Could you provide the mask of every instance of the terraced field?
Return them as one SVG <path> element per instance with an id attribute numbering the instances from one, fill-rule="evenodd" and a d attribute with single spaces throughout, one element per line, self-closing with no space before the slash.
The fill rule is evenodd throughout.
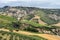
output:
<path id="1" fill-rule="evenodd" d="M 10 32 L 8 29 L 4 29 L 4 28 L 2 28 L 0 29 L 0 34 L 3 33 L 3 34 L 8 34 L 6 35 L 7 37 L 8 38 L 9 35 L 13 35 L 14 36 L 14 35 L 18 35 L 21 38 L 22 36 L 25 38 L 23 40 L 27 40 L 27 38 L 30 40 L 47 40 L 48 39 L 48 40 L 60 40 L 60 36 L 56 36 L 56 35 L 50 35 L 50 34 L 37 34 L 37 33 L 31 33 L 31 32 L 27 32 L 27 31 L 21 31 L 20 29 L 18 32 L 16 30 L 13 30 L 13 32 Z M 3 39 L 4 37 L 6 38 L 5 35 L 3 35 Z M 11 40 L 13 40 L 14 37 L 13 36 Z M 29 39 L 30 37 L 32 37 L 32 39 Z M 1 34 L 0 36 L 2 38 Z M 17 37 L 15 37 L 16 39 Z M 35 35 L 33 36 L 33 35 Z M 26 37 L 28 37 L 26 38 Z M 8 35 L 8 36 L 7 36 Z M 7 40 L 7 39 L 6 39 Z M 14 39 L 15 40 L 15 39 Z M 22 39 L 21 39 L 22 40 Z"/>
<path id="2" fill-rule="evenodd" d="M 19 34 L 11 32 L 1 31 L 0 32 L 0 40 L 47 40 L 41 37 L 35 36 L 31 35 L 33 36 L 31 36 Z"/>

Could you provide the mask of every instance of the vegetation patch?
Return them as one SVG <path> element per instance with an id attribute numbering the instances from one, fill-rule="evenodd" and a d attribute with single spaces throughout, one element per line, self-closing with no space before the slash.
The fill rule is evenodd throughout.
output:
<path id="1" fill-rule="evenodd" d="M 8 37 L 8 40 L 48 40 L 41 37 L 39 37 L 34 35 L 34 36 L 32 36 L 30 35 L 30 36 L 27 36 L 27 35 L 22 35 L 22 34 L 13 33 L 13 32 L 5 32 L 5 31 L 0 31 L 0 39 L 6 39 L 7 40 Z M 6 36 L 6 37 L 5 36 Z M 5 38 L 4 37 L 5 37 Z"/>

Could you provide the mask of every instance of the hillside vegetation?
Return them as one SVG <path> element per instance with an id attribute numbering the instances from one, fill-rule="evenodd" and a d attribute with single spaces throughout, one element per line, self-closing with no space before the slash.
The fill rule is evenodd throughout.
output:
<path id="1" fill-rule="evenodd" d="M 1 34 L 6 34 L 7 35 L 8 34 L 8 35 L 11 35 L 12 38 L 14 38 L 14 35 L 16 37 L 15 40 L 16 40 L 17 36 L 17 35 L 19 40 L 21 39 L 21 40 L 45 40 L 44 38 L 41 38 L 41 39 L 39 37 L 35 37 L 35 36 L 26 36 L 26 35 L 16 34 L 16 33 L 13 33 L 13 30 L 16 30 L 18 32 L 19 30 L 27 31 L 27 32 L 40 33 L 40 34 L 51 34 L 51 35 L 57 35 L 60 36 L 60 27 L 53 25 L 56 24 L 60 22 L 60 15 L 58 15 L 59 14 L 59 9 L 41 9 L 41 8 L 34 8 L 34 7 L 20 7 L 18 6 L 18 7 L 9 7 L 9 6 L 5 6 L 6 7 L 0 8 L 0 28 L 9 29 L 10 30 L 10 32 L 4 32 L 4 31 L 0 31 L 1 32 Z M 10 40 L 14 40 L 10 38 Z M 4 39 L 1 37 L 1 39 Z M 21 38 L 19 39 L 19 38 Z M 43 22 L 43 23 L 42 22 Z M 43 25 L 44 24 L 44 25 Z M 19 35 L 19 36 L 18 35 Z M 7 40 L 7 39 L 6 40 Z"/>
<path id="2" fill-rule="evenodd" d="M 0 40 L 48 40 L 41 37 L 35 36 L 33 35 L 31 36 L 20 34 L 10 32 L 0 31 Z"/>

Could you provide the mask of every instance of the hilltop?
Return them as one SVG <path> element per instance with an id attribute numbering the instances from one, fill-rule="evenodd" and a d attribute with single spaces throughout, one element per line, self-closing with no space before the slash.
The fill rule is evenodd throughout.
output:
<path id="1" fill-rule="evenodd" d="M 0 14 L 5 15 L 11 16 L 17 18 L 19 20 L 22 18 L 30 20 L 31 19 L 35 16 L 34 15 L 40 16 L 40 19 L 44 22 L 48 24 L 55 24 L 59 22 L 60 18 L 60 14 L 58 13 L 60 13 L 60 9 L 45 9 L 41 8 L 29 7 L 20 7 L 18 6 L 14 7 L 6 6 L 2 8 L 0 8 Z"/>

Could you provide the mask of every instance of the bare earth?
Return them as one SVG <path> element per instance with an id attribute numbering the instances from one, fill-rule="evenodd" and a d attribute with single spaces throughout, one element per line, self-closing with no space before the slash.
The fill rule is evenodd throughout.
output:
<path id="1" fill-rule="evenodd" d="M 60 26 L 60 23 L 56 23 L 58 24 L 52 24 L 56 26 Z"/>
<path id="2" fill-rule="evenodd" d="M 40 17 L 41 16 L 34 15 L 36 16 L 31 19 L 31 20 L 36 19 L 38 19 L 39 24 L 45 25 L 46 23 L 41 20 Z"/>
<path id="3" fill-rule="evenodd" d="M 18 32 L 14 30 L 12 31 L 15 33 L 28 35 L 35 35 L 45 38 L 49 40 L 60 40 L 60 36 L 53 35 L 47 34 L 38 34 L 29 32 L 23 31 L 18 31 Z M 1 28 L 0 31 L 2 30 L 3 31 L 11 32 L 7 29 Z"/>

